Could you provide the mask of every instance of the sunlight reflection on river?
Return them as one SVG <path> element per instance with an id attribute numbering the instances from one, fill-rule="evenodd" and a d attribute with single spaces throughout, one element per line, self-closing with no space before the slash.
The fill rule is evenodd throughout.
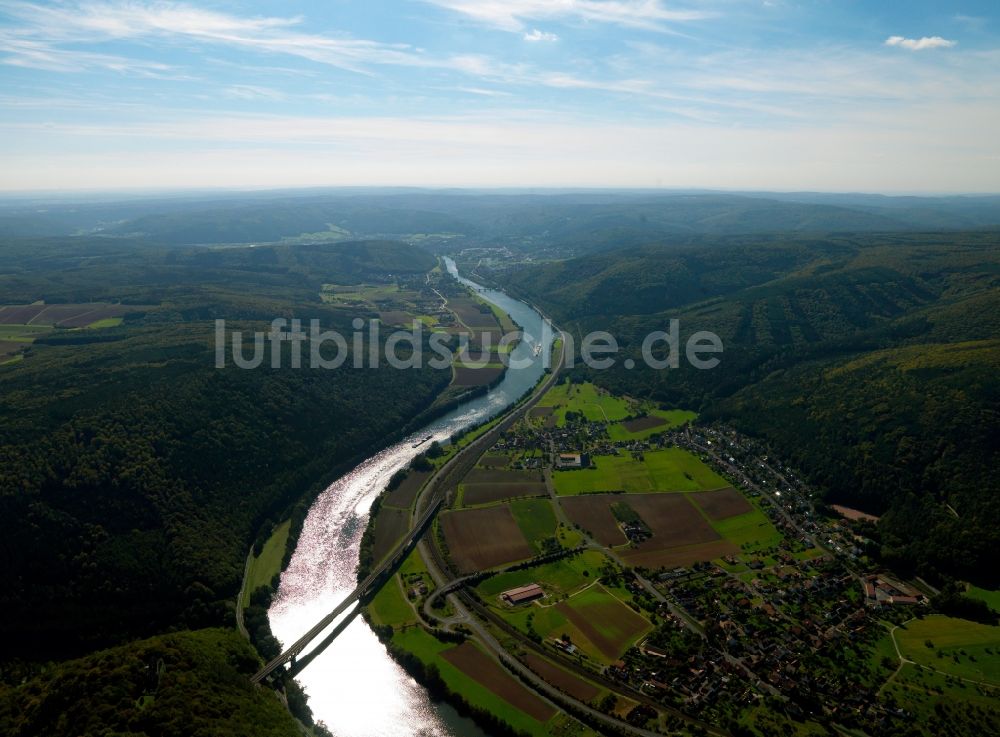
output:
<path id="1" fill-rule="evenodd" d="M 354 590 L 359 548 L 371 504 L 394 472 L 403 467 L 425 446 L 413 449 L 413 443 L 429 435 L 440 441 L 499 412 L 535 384 L 543 372 L 539 357 L 527 368 L 510 370 L 496 389 L 420 429 L 409 438 L 369 458 L 322 493 L 309 511 L 301 536 L 288 568 L 282 575 L 278 593 L 269 612 L 272 631 L 282 644 L 294 642 Z M 363 619 L 358 617 L 296 678 L 306 692 L 315 718 L 322 721 L 338 737 L 407 737 L 413 735 L 464 737 L 484 734 L 445 705 L 432 703 L 427 693 L 394 662 Z M 525 332 L 525 342 L 515 348 L 514 357 L 531 358 L 536 336 L 541 336 L 541 318 L 535 311 L 503 294 L 485 290 L 481 295 L 508 311 Z"/>

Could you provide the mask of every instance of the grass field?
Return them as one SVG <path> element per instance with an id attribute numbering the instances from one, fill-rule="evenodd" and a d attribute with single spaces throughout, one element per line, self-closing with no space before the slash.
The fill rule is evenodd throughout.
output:
<path id="1" fill-rule="evenodd" d="M 979 687 L 959 681 L 950 681 L 946 676 L 920 669 L 911 664 L 905 664 L 898 674 L 885 688 L 882 695 L 891 695 L 899 705 L 909 713 L 913 722 L 921 725 L 922 729 L 914 733 L 935 736 L 946 732 L 935 730 L 932 720 L 938 720 L 937 707 L 942 703 L 962 712 L 968 712 L 974 709 L 981 710 L 978 715 L 968 714 L 972 721 L 982 718 L 983 712 L 990 711 L 995 715 L 997 711 L 998 693 L 995 689 Z M 976 734 L 974 730 L 960 729 L 956 734 Z M 985 735 L 991 733 L 984 729 L 980 734 Z"/>
<path id="2" fill-rule="evenodd" d="M 403 625 L 416 623 L 419 618 L 404 595 L 398 576 L 394 576 L 385 583 L 368 606 L 368 610 L 376 624 L 398 627 Z"/>
<path id="3" fill-rule="evenodd" d="M 40 325 L 22 325 L 0 324 L 0 341 L 24 342 L 27 343 L 33 341 L 35 337 L 52 331 L 52 327 Z"/>
<path id="4" fill-rule="evenodd" d="M 1000 626 L 991 626 L 956 618 L 938 615 L 933 615 L 906 623 L 895 630 L 895 639 L 903 656 L 918 664 L 956 676 L 977 681 L 987 681 L 1000 686 Z M 927 647 L 927 642 L 932 643 L 932 647 Z"/>
<path id="5" fill-rule="evenodd" d="M 646 452 L 642 461 L 635 460 L 629 455 L 607 456 L 597 456 L 592 459 L 592 468 L 572 471 L 561 471 L 553 474 L 553 482 L 559 495 L 570 495 L 601 491 L 624 491 L 632 493 L 659 491 L 696 491 L 722 488 L 730 485 L 694 455 L 678 447 Z"/>
<path id="6" fill-rule="evenodd" d="M 516 500 L 510 503 L 511 511 L 518 525 L 528 542 L 541 552 L 543 548 L 542 543 L 546 538 L 555 537 L 557 522 L 551 501 L 546 498 L 533 498 L 529 499 Z"/>
<path id="7" fill-rule="evenodd" d="M 589 420 L 610 422 L 625 419 L 631 412 L 629 403 L 625 400 L 599 389 L 591 383 L 575 384 L 563 382 L 550 389 L 540 401 L 539 405 L 553 407 L 557 420 L 557 424 L 561 426 L 565 424 L 566 411 L 581 413 Z"/>
<path id="8" fill-rule="evenodd" d="M 438 517 L 448 545 L 449 556 L 463 574 L 530 558 L 534 555 L 534 551 L 522 534 L 509 508 L 505 505 L 448 512 Z"/>
<path id="9" fill-rule="evenodd" d="M 489 602 L 505 590 L 533 583 L 540 583 L 553 598 L 568 594 L 590 584 L 599 577 L 601 568 L 607 560 L 602 552 L 588 549 L 579 555 L 538 566 L 512 572 L 504 573 L 487 579 L 478 585 L 477 591 L 484 600 Z"/>
<path id="10" fill-rule="evenodd" d="M 631 431 L 621 421 L 608 426 L 609 437 L 613 440 L 636 440 L 648 438 L 652 435 L 667 431 L 697 418 L 697 413 L 686 410 L 665 410 L 653 409 L 648 412 L 648 416 L 662 419 L 665 423 L 654 426 Z"/>
<path id="11" fill-rule="evenodd" d="M 993 610 L 1000 613 L 1000 591 L 995 591 L 982 588 L 968 584 L 966 593 L 969 597 L 983 601 Z"/>
<path id="12" fill-rule="evenodd" d="M 247 585 L 245 589 L 243 605 L 248 607 L 250 595 L 257 587 L 264 585 L 269 585 L 274 575 L 280 573 L 290 528 L 290 522 L 286 521 L 277 526 L 262 548 L 261 554 L 252 560 L 249 567 Z"/>
<path id="13" fill-rule="evenodd" d="M 782 534 L 776 529 L 769 519 L 761 510 L 754 507 L 753 511 L 721 520 L 711 521 L 712 527 L 723 537 L 748 552 L 753 552 L 770 548 L 780 544 L 783 538 Z"/>
<path id="14" fill-rule="evenodd" d="M 123 317 L 110 317 L 101 319 L 89 324 L 87 327 L 94 329 L 113 327 L 120 325 L 123 321 Z"/>

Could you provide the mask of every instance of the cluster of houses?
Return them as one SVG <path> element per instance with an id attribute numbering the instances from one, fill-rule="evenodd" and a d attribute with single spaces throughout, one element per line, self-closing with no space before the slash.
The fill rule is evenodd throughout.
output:
<path id="1" fill-rule="evenodd" d="M 730 656 L 738 659 L 765 687 L 787 696 L 813 692 L 825 702 L 856 698 L 858 685 L 841 678 L 828 678 L 816 674 L 805 665 L 814 654 L 827 651 L 841 651 L 851 643 L 862 641 L 872 624 L 863 607 L 852 602 L 850 591 L 855 585 L 855 578 L 836 561 L 823 559 L 802 563 L 799 567 L 783 566 L 759 573 L 745 581 L 714 566 L 693 571 L 674 570 L 661 575 L 657 584 L 669 597 L 703 621 L 710 638 Z"/>
<path id="2" fill-rule="evenodd" d="M 687 713 L 698 716 L 722 699 L 728 704 L 748 705 L 760 698 L 740 666 L 724 657 L 722 653 L 711 647 L 704 647 L 697 651 L 674 653 L 651 642 L 647 639 L 625 657 L 607 668 L 604 673 L 611 678 L 638 688 L 654 697 L 676 702 L 679 696 Z M 662 613 L 664 626 L 682 630 L 683 625 L 665 609 Z"/>

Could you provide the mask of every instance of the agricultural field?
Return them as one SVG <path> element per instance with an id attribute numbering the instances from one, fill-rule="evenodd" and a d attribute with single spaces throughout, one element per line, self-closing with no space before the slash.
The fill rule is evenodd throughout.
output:
<path id="1" fill-rule="evenodd" d="M 497 692 L 502 684 L 507 688 L 509 682 L 499 679 L 486 685 L 463 670 L 452 661 L 456 656 L 445 657 L 445 653 L 456 648 L 453 644 L 443 643 L 418 626 L 395 632 L 393 636 L 393 643 L 412 653 L 426 665 L 434 665 L 450 690 L 460 695 L 469 702 L 502 717 L 513 727 L 535 737 L 548 737 L 566 718 L 560 715 L 541 721 L 530 716 Z M 501 674 L 512 680 L 515 685 L 523 689 L 523 694 L 538 699 L 532 693 L 501 669 Z M 514 696 L 512 690 L 510 697 L 519 702 L 522 695 Z"/>
<path id="2" fill-rule="evenodd" d="M 545 723 L 557 713 L 556 707 L 544 701 L 523 685 L 500 665 L 470 641 L 441 653 L 443 658 L 474 680 L 484 686 L 518 710 L 539 722 Z"/>
<path id="3" fill-rule="evenodd" d="M 596 541 L 605 546 L 610 547 L 625 544 L 627 540 L 610 509 L 610 505 L 619 499 L 619 495 L 586 495 L 562 499 L 560 503 L 568 518 L 575 524 L 592 536 Z"/>
<path id="4" fill-rule="evenodd" d="M 491 469 L 501 469 L 506 467 L 511 461 L 510 456 L 503 454 L 486 454 L 478 460 L 477 465 L 482 468 Z"/>
<path id="5" fill-rule="evenodd" d="M 628 542 L 612 509 L 613 504 L 626 504 L 652 533 L 650 538 L 620 551 L 623 559 L 631 565 L 652 568 L 670 567 L 715 559 L 739 551 L 741 535 L 754 540 L 764 540 L 769 548 L 775 535 L 780 542 L 780 535 L 758 510 L 732 518 L 732 531 L 718 529 L 718 523 L 710 523 L 692 503 L 689 494 L 595 494 L 562 499 L 561 504 L 568 517 L 604 546 L 623 546 Z M 759 526 L 761 519 L 768 524 L 762 530 Z"/>
<path id="6" fill-rule="evenodd" d="M 692 499 L 711 521 L 717 521 L 744 514 L 753 511 L 753 507 L 741 493 L 732 488 L 697 493 L 692 495 Z"/>
<path id="7" fill-rule="evenodd" d="M 118 323 L 125 314 L 149 309 L 144 306 L 101 303 L 50 304 L 37 303 L 30 305 L 8 305 L 0 307 L 0 324 L 8 326 L 16 325 L 37 327 L 41 326 L 65 328 L 100 327 L 108 327 Z"/>
<path id="8" fill-rule="evenodd" d="M 644 440 L 652 435 L 664 432 L 680 426 L 697 418 L 697 413 L 686 410 L 668 410 L 652 409 L 644 416 L 610 424 L 608 428 L 608 433 L 611 440 Z"/>
<path id="9" fill-rule="evenodd" d="M 415 471 L 411 470 L 403 481 L 394 489 L 386 495 L 384 504 L 388 506 L 403 508 L 407 508 L 411 507 L 420 489 L 431 473 L 430 471 Z"/>
<path id="10" fill-rule="evenodd" d="M 471 330 L 482 329 L 490 330 L 499 327 L 499 323 L 490 305 L 478 301 L 470 297 L 451 297 L 448 302 L 448 306 L 465 326 Z"/>
<path id="11" fill-rule="evenodd" d="M 539 553 L 544 552 L 544 540 L 555 538 L 557 525 L 556 517 L 550 500 L 545 498 L 513 500 L 509 505 L 514 518 L 525 538 Z"/>
<path id="12" fill-rule="evenodd" d="M 533 671 L 551 685 L 579 700 L 585 702 L 590 702 L 602 693 L 602 689 L 567 671 L 542 657 L 531 652 L 527 652 L 523 658 L 526 665 Z"/>
<path id="13" fill-rule="evenodd" d="M 387 508 L 380 511 L 377 517 L 374 533 L 374 540 L 372 550 L 373 562 L 378 563 L 392 551 L 397 542 L 403 538 L 409 529 L 409 511 L 395 508 Z"/>
<path id="14" fill-rule="evenodd" d="M 509 507 L 502 505 L 492 507 L 452 511 L 442 514 L 439 518 L 451 559 L 462 573 L 469 573 L 533 557 L 534 552 L 522 533 Z"/>
<path id="15" fill-rule="evenodd" d="M 557 493 L 561 495 L 572 495 L 606 491 L 623 491 L 631 493 L 662 491 L 698 491 L 724 488 L 730 485 L 692 453 L 679 448 L 667 448 L 646 452 L 640 461 L 628 454 L 596 456 L 591 459 L 591 468 L 553 473 L 553 480 Z"/>
<path id="16" fill-rule="evenodd" d="M 429 327 L 437 326 L 443 313 L 441 299 L 431 289 L 413 289 L 394 283 L 382 284 L 358 284 L 350 285 L 324 284 L 320 296 L 324 302 L 357 309 L 364 312 L 377 313 L 380 321 L 386 325 L 409 328 L 415 319 Z"/>
<path id="17" fill-rule="evenodd" d="M 752 508 L 750 512 L 711 522 L 712 526 L 720 535 L 733 544 L 750 553 L 768 549 L 778 545 L 783 539 L 782 534 L 777 530 L 769 519 L 760 509 Z"/>
<path id="18" fill-rule="evenodd" d="M 630 415 L 632 408 L 627 400 L 615 396 L 590 383 L 574 384 L 563 382 L 551 388 L 539 402 L 539 406 L 552 407 L 558 427 L 564 425 L 567 411 L 579 413 L 591 421 L 615 421 L 624 419 Z"/>
<path id="19" fill-rule="evenodd" d="M 1000 627 L 939 615 L 933 615 L 920 619 L 912 620 L 897 628 L 893 634 L 903 656 L 919 665 L 972 681 L 982 681 L 1000 685 L 1000 657 L 996 657 L 1000 649 Z"/>
<path id="20" fill-rule="evenodd" d="M 619 658 L 624 651 L 652 629 L 652 625 L 643 617 L 613 595 L 599 584 L 597 584 L 556 605 L 557 609 L 594 645 L 604 660 L 613 661 Z"/>
<path id="21" fill-rule="evenodd" d="M 546 488 L 540 473 L 536 471 L 502 470 L 475 468 L 463 480 L 462 502 L 464 506 L 480 505 L 517 497 L 546 495 Z"/>
<path id="22" fill-rule="evenodd" d="M 49 305 L 38 303 L 30 305 L 12 305 L 0 306 L 0 362 L 20 358 L 19 354 L 39 337 L 51 333 L 54 329 L 105 328 L 120 325 L 126 313 L 146 309 L 147 307 L 114 305 L 103 303 L 64 304 Z"/>

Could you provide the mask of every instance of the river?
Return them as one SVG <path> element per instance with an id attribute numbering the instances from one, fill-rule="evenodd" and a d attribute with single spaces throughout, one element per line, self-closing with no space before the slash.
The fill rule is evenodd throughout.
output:
<path id="1" fill-rule="evenodd" d="M 429 435 L 442 444 L 458 431 L 477 424 L 499 413 L 533 387 L 543 374 L 542 357 L 549 354 L 548 345 L 535 357 L 533 348 L 543 340 L 542 318 L 535 310 L 501 292 L 486 289 L 458 275 L 454 262 L 446 258 L 447 271 L 506 312 L 523 328 L 524 339 L 511 354 L 513 364 L 498 387 L 421 428 L 402 441 L 374 455 L 331 484 L 312 504 L 291 562 L 281 576 L 279 588 L 269 612 L 272 633 L 284 644 L 293 642 L 330 611 L 355 588 L 360 543 L 373 502 L 392 476 L 430 443 L 414 448 L 413 444 Z M 296 678 L 307 694 L 314 717 L 324 723 L 336 737 L 479 737 L 485 733 L 445 704 L 432 702 L 424 689 L 407 675 L 389 656 L 363 618 L 357 617 L 322 654 Z"/>

